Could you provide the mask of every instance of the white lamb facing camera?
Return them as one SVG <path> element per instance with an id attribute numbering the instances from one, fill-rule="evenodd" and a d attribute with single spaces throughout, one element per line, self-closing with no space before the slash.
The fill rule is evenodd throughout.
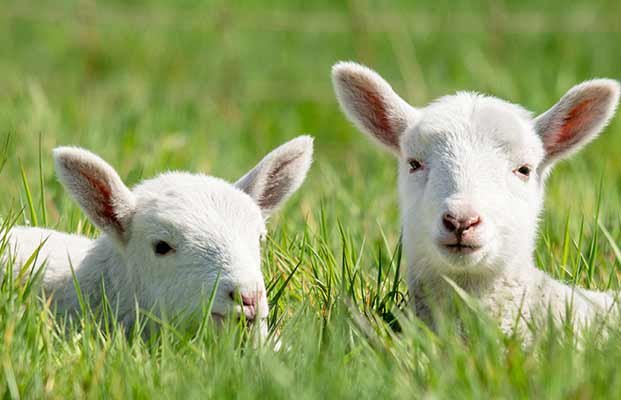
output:
<path id="1" fill-rule="evenodd" d="M 344 112 L 357 127 L 395 155 L 399 161 L 399 193 L 403 234 L 403 246 L 409 267 L 408 285 L 417 315 L 431 322 L 430 308 L 442 303 L 453 282 L 479 301 L 498 320 L 502 330 L 510 334 L 516 328 L 526 334 L 526 325 L 549 309 L 558 323 L 570 308 L 576 326 L 585 326 L 597 316 L 604 316 L 616 307 L 614 294 L 571 287 L 553 279 L 535 266 L 534 253 L 538 220 L 542 208 L 545 181 L 555 162 L 570 155 L 595 138 L 613 116 L 619 99 L 620 86 L 617 81 L 606 79 L 590 80 L 573 87 L 549 110 L 536 117 L 520 106 L 492 97 L 470 92 L 463 92 L 439 98 L 423 108 L 412 107 L 395 93 L 389 84 L 374 71 L 353 62 L 340 62 L 333 67 L 332 76 L 337 98 Z"/>
<path id="2" fill-rule="evenodd" d="M 126 187 L 114 169 L 99 157 L 83 149 L 68 147 L 57 148 L 54 152 L 57 175 L 64 186 L 89 218 L 103 233 L 96 240 L 46 229 L 23 227 L 15 227 L 9 231 L 8 257 L 13 258 L 14 276 L 38 248 L 38 266 L 46 262 L 42 281 L 44 292 L 51 298 L 53 308 L 60 314 L 79 314 L 81 310 L 71 273 L 73 267 L 83 297 L 94 310 L 101 306 L 104 290 L 112 310 L 116 311 L 118 320 L 126 327 L 132 326 L 136 316 L 136 306 L 160 316 L 186 315 L 202 319 L 200 312 L 216 287 L 211 311 L 214 318 L 220 320 L 229 317 L 239 318 L 243 314 L 248 321 L 259 325 L 262 336 L 267 333 L 268 306 L 261 266 L 260 243 L 266 232 L 265 221 L 303 182 L 312 162 L 313 140 L 310 136 L 301 136 L 273 150 L 254 168 L 234 184 L 215 177 L 184 172 L 168 172 L 144 181 L 131 190 Z"/>

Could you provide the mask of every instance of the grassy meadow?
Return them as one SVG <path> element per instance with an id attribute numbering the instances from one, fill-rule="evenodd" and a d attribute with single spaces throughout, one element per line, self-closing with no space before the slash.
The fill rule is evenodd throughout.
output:
<path id="1" fill-rule="evenodd" d="M 283 351 L 248 347 L 234 325 L 221 332 L 182 332 L 164 323 L 161 334 L 149 341 L 98 330 L 88 318 L 68 333 L 57 325 L 35 287 L 3 281 L 0 286 L 0 397 L 5 398 L 423 398 L 615 398 L 621 393 L 621 325 L 604 341 L 586 339 L 578 344 L 570 330 L 544 329 L 532 345 L 524 349 L 516 338 L 504 337 L 490 320 L 465 305 L 461 311 L 468 340 L 443 323 L 435 333 L 406 313 L 405 261 L 400 258 L 395 162 L 356 131 L 339 111 L 330 83 L 330 66 L 338 60 L 355 59 L 379 71 L 410 103 L 422 105 L 436 97 L 459 90 L 477 90 L 519 103 L 536 112 L 543 112 L 574 84 L 593 77 L 621 78 L 621 2 L 613 0 L 565 1 L 412 1 L 189 1 L 3 0 L 0 10 L 0 218 L 94 236 L 98 234 L 55 179 L 50 149 L 60 145 L 79 145 L 100 154 L 131 184 L 169 169 L 200 171 L 234 181 L 279 143 L 304 133 L 315 136 L 315 162 L 304 186 L 270 222 L 264 253 L 264 276 L 270 289 L 271 329 L 282 334 Z M 549 180 L 536 257 L 541 268 L 562 280 L 598 289 L 621 288 L 621 123 L 618 114 L 599 139 L 568 162 L 560 163 Z"/>

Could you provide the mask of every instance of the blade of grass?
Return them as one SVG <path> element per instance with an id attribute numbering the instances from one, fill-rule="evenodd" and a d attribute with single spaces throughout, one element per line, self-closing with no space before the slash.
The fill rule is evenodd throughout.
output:
<path id="1" fill-rule="evenodd" d="M 42 214 L 43 226 L 47 226 L 48 223 L 47 216 L 45 189 L 43 170 L 42 155 L 42 136 L 40 132 L 39 137 L 38 161 L 39 165 L 39 175 L 40 197 L 40 203 L 41 210 L 40 208 Z"/>
<path id="2" fill-rule="evenodd" d="M 36 213 L 33 200 L 23 165 L 20 160 L 19 165 L 23 186 L 26 196 L 27 204 L 30 212 L 31 224 L 34 226 L 38 226 L 38 222 Z"/>

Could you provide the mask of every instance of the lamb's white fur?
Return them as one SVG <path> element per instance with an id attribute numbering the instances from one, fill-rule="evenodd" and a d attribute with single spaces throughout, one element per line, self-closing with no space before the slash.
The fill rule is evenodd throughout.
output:
<path id="1" fill-rule="evenodd" d="M 568 286 L 555 280 L 536 268 L 533 258 L 538 218 L 542 207 L 545 179 L 555 161 L 567 156 L 596 137 L 614 114 L 619 99 L 620 83 L 607 79 L 595 79 L 575 86 L 551 109 L 535 118 L 522 107 L 496 98 L 468 92 L 443 97 L 422 108 L 414 108 L 399 97 L 385 80 L 372 70 L 352 62 L 340 62 L 333 67 L 332 76 L 336 94 L 343 112 L 363 131 L 399 157 L 399 188 L 404 250 L 409 263 L 409 288 L 418 314 L 429 319 L 429 307 L 441 303 L 450 286 L 447 277 L 483 303 L 498 319 L 503 330 L 510 331 L 518 318 L 520 330 L 549 308 L 556 319 L 563 318 L 569 304 L 576 321 L 582 325 L 610 310 L 615 300 L 612 293 L 598 292 Z M 461 215 L 480 215 L 482 222 L 474 231 L 475 239 L 483 247 L 469 254 L 454 254 L 438 242 L 446 232 L 441 219 L 445 212 Z M 519 176 L 515 171 L 526 163 L 533 167 L 530 177 Z M 422 168 L 411 172 L 409 164 L 413 159 L 422 162 Z"/>
<path id="2" fill-rule="evenodd" d="M 263 333 L 267 332 L 265 321 L 268 310 L 265 287 L 261 271 L 260 242 L 266 231 L 265 219 L 301 185 L 311 165 L 314 140 L 308 136 L 301 136 L 273 150 L 253 169 L 235 184 L 210 176 L 180 172 L 168 172 L 139 184 L 132 190 L 128 189 L 111 166 L 94 154 L 78 148 L 62 147 L 54 151 L 57 173 L 61 181 L 89 218 L 104 233 L 94 240 L 46 229 L 27 227 L 14 227 L 9 232 L 9 257 L 13 258 L 15 272 L 40 248 L 38 255 L 39 265 L 45 260 L 43 288 L 58 313 L 77 314 L 80 308 L 71 273 L 73 267 L 83 295 L 93 309 L 101 306 L 104 290 L 112 308 L 125 326 L 132 326 L 136 316 L 135 305 L 158 315 L 182 315 L 190 319 L 200 318 L 200 311 L 207 302 L 218 279 L 212 311 L 213 316 L 220 320 L 223 316 L 245 314 L 252 318 L 252 310 L 230 294 L 255 295 L 259 297 L 255 311 Z M 154 244 L 164 240 L 175 249 L 166 255 L 155 255 Z"/>

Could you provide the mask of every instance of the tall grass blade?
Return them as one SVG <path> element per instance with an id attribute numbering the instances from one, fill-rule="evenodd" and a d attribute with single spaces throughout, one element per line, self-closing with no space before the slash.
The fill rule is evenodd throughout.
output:
<path id="1" fill-rule="evenodd" d="M 19 165 L 22 181 L 24 192 L 25 190 L 27 204 L 30 214 L 31 224 L 34 226 L 38 226 L 38 221 L 33 200 L 28 182 L 25 171 L 23 165 L 20 160 Z"/>

